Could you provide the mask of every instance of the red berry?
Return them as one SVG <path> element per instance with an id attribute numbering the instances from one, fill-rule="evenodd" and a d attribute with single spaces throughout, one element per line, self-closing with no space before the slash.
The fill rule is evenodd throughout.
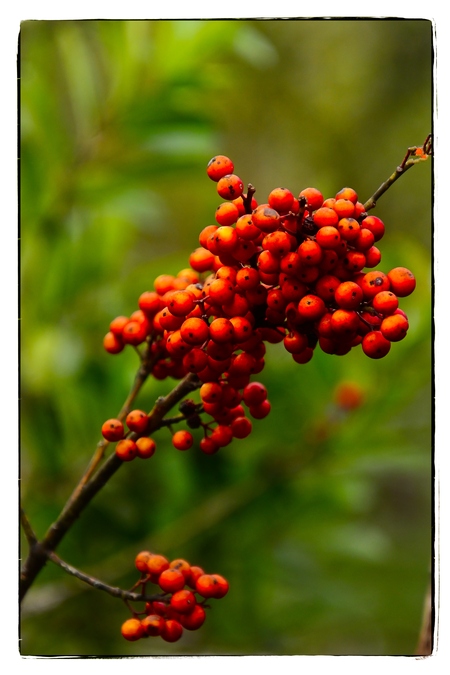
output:
<path id="1" fill-rule="evenodd" d="M 189 614 L 180 616 L 180 621 L 182 626 L 188 630 L 196 630 L 202 626 L 206 618 L 206 614 L 205 610 L 202 605 L 196 604 L 193 609 Z"/>
<path id="2" fill-rule="evenodd" d="M 167 568 L 159 575 L 158 583 L 163 591 L 172 593 L 183 589 L 186 582 L 183 573 L 177 569 Z"/>
<path id="3" fill-rule="evenodd" d="M 146 635 L 151 636 L 156 636 L 161 635 L 164 629 L 166 623 L 165 619 L 161 616 L 157 614 L 150 614 L 141 620 L 141 625 Z"/>
<path id="4" fill-rule="evenodd" d="M 335 195 L 336 200 L 344 199 L 349 200 L 354 204 L 358 201 L 358 197 L 357 194 L 354 189 L 347 187 L 346 187 L 342 189 Z"/>
<path id="5" fill-rule="evenodd" d="M 184 589 L 174 593 L 171 598 L 170 602 L 170 606 L 176 611 L 182 614 L 188 614 L 192 612 L 196 605 L 196 599 L 194 594 L 190 590 Z"/>
<path id="6" fill-rule="evenodd" d="M 313 220 L 315 225 L 320 228 L 326 226 L 337 226 L 339 221 L 339 217 L 336 212 L 332 208 L 326 207 L 321 207 L 315 211 L 313 215 Z"/>
<path id="7" fill-rule="evenodd" d="M 364 352 L 369 357 L 374 359 L 383 358 L 390 350 L 391 346 L 391 342 L 384 337 L 381 331 L 371 331 L 364 336 L 361 344 Z"/>
<path id="8" fill-rule="evenodd" d="M 244 188 L 242 180 L 236 175 L 232 173 L 229 173 L 220 178 L 217 184 L 217 191 L 220 196 L 224 199 L 231 200 L 235 199 L 241 196 Z"/>
<path id="9" fill-rule="evenodd" d="M 300 316 L 307 321 L 315 321 L 321 318 L 321 317 L 326 311 L 326 306 L 323 300 L 319 297 L 312 294 L 307 294 L 298 302 L 298 311 Z"/>
<path id="10" fill-rule="evenodd" d="M 137 439 L 136 442 L 137 450 L 137 454 L 141 459 L 145 459 L 149 458 L 155 454 L 156 448 L 156 443 L 152 438 L 143 436 Z"/>
<path id="11" fill-rule="evenodd" d="M 209 178 L 215 182 L 217 182 L 224 176 L 228 174 L 232 174 L 234 170 L 234 165 L 231 159 L 226 156 L 222 155 L 217 155 L 211 159 L 208 163 L 206 171 Z"/>
<path id="12" fill-rule="evenodd" d="M 281 187 L 273 189 L 268 197 L 268 203 L 271 208 L 279 212 L 288 212 L 291 208 L 293 204 L 294 200 L 294 196 L 291 191 L 286 188 Z"/>
<path id="13" fill-rule="evenodd" d="M 143 433 L 147 426 L 149 417 L 144 411 L 138 410 L 133 410 L 127 415 L 126 419 L 126 423 L 129 429 L 137 433 Z"/>
<path id="14" fill-rule="evenodd" d="M 305 197 L 307 201 L 307 207 L 310 212 L 315 211 L 321 207 L 323 203 L 323 195 L 318 189 L 311 187 L 308 188 L 306 188 L 300 192 L 299 197 Z"/>
<path id="15" fill-rule="evenodd" d="M 101 431 L 104 438 L 109 441 L 114 442 L 121 440 L 124 436 L 124 428 L 122 422 L 119 420 L 114 418 L 108 420 L 103 423 Z"/>
<path id="16" fill-rule="evenodd" d="M 123 439 L 116 444 L 115 454 L 123 461 L 131 461 L 137 456 L 138 452 L 136 442 L 130 439 Z"/>
<path id="17" fill-rule="evenodd" d="M 124 343 L 121 337 L 117 335 L 110 331 L 104 336 L 103 343 L 104 348 L 108 353 L 115 354 L 120 353 L 124 348 Z"/>
<path id="18" fill-rule="evenodd" d="M 416 282 L 414 275 L 409 269 L 402 267 L 397 267 L 388 272 L 387 278 L 388 277 L 392 291 L 399 297 L 405 297 L 411 294 L 415 290 Z"/>
<path id="19" fill-rule="evenodd" d="M 409 327 L 408 321 L 406 317 L 400 314 L 393 314 L 383 319 L 380 327 L 380 331 L 386 339 L 392 342 L 396 342 L 401 340 L 405 337 Z"/>
<path id="20" fill-rule="evenodd" d="M 244 403 L 248 406 L 256 406 L 260 404 L 267 399 L 267 391 L 266 387 L 262 384 L 258 382 L 253 382 L 244 387 L 243 394 L 243 399 Z"/>
<path id="21" fill-rule="evenodd" d="M 127 620 L 122 624 L 121 631 L 122 635 L 126 640 L 131 641 L 135 641 L 139 639 L 143 636 L 145 631 L 142 625 L 140 619 L 132 618 Z"/>
<path id="22" fill-rule="evenodd" d="M 149 557 L 147 564 L 147 573 L 155 575 L 159 575 L 165 570 L 169 568 L 169 563 L 168 559 L 160 554 L 154 554 Z"/>
<path id="23" fill-rule="evenodd" d="M 179 430 L 173 434 L 172 439 L 172 443 L 175 448 L 179 450 L 184 451 L 188 450 L 193 445 L 194 439 L 191 433 L 185 430 Z"/>
<path id="24" fill-rule="evenodd" d="M 230 202 L 222 202 L 216 210 L 215 214 L 215 218 L 217 222 L 220 226 L 230 226 L 238 220 L 239 216 L 239 212 L 238 208 L 234 203 Z"/>
<path id="25" fill-rule="evenodd" d="M 183 630 L 181 623 L 174 619 L 166 619 L 161 635 L 162 639 L 168 642 L 176 642 L 181 638 Z"/>
<path id="26" fill-rule="evenodd" d="M 136 556 L 135 561 L 135 566 L 140 572 L 147 573 L 147 563 L 152 554 L 151 552 L 147 551 L 142 551 Z"/>

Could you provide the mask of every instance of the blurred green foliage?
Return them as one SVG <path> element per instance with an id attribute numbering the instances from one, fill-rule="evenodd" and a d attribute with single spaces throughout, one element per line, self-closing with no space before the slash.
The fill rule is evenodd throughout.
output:
<path id="1" fill-rule="evenodd" d="M 211 223 L 219 199 L 204 170 L 211 156 L 222 153 L 232 157 L 239 176 L 256 186 L 258 202 L 280 184 L 296 192 L 312 184 L 328 196 L 351 184 L 364 202 L 399 164 L 408 146 L 422 143 L 432 127 L 432 32 L 429 20 L 105 21 L 26 21 L 20 32 L 21 232 L 21 464 L 23 504 L 34 528 L 41 537 L 65 502 L 94 451 L 102 422 L 119 411 L 138 364 L 133 350 L 112 357 L 104 352 L 101 341 L 113 317 L 135 311 L 140 293 L 151 288 L 155 276 L 183 269 L 203 227 Z M 167 430 L 156 433 L 158 450 L 153 460 L 125 465 L 87 509 L 57 550 L 65 560 L 114 585 L 132 586 L 134 556 L 142 547 L 187 560 L 228 577 L 231 591 L 213 607 L 203 628 L 171 646 L 156 638 L 126 644 L 119 632 L 129 612 L 120 601 L 87 587 L 48 563 L 24 602 L 21 632 L 22 655 L 263 654 L 413 654 L 416 645 L 432 555 L 431 308 L 431 167 L 429 162 L 413 169 L 384 195 L 375 211 L 386 223 L 381 270 L 404 264 L 415 272 L 417 291 L 401 303 L 410 318 L 410 334 L 381 361 L 371 361 L 358 349 L 343 358 L 317 353 L 309 364 L 297 367 L 280 346 L 270 346 L 261 379 L 268 387 L 273 410 L 245 441 L 236 441 L 213 457 L 173 451 Z M 343 381 L 357 382 L 364 392 L 364 405 L 345 414 L 334 404 L 334 388 Z M 174 381 L 148 381 L 136 403 L 149 410 L 157 396 L 171 389 Z"/>

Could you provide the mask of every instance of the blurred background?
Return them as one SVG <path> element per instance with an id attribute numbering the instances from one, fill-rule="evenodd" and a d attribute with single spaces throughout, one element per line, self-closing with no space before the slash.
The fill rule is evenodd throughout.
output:
<path id="1" fill-rule="evenodd" d="M 20 31 L 21 233 L 21 464 L 23 505 L 39 537 L 59 513 L 94 452 L 103 421 L 118 414 L 139 364 L 132 349 L 111 357 L 101 344 L 112 318 L 135 311 L 140 293 L 152 289 L 155 276 L 183 269 L 203 227 L 212 223 L 220 200 L 205 170 L 210 157 L 224 153 L 233 159 L 238 176 L 254 185 L 259 203 L 278 185 L 297 192 L 312 185 L 328 197 L 349 184 L 364 203 L 402 160 L 408 146 L 422 144 L 432 125 L 432 27 L 426 20 L 26 21 Z M 417 291 L 400 302 L 410 321 L 409 336 L 380 361 L 370 360 L 357 348 L 343 358 L 317 352 L 310 363 L 298 367 L 281 346 L 270 346 L 261 379 L 267 387 L 273 410 L 245 441 L 235 441 L 214 456 L 205 456 L 195 447 L 186 454 L 173 450 L 167 429 L 154 434 L 159 447 L 153 459 L 124 466 L 94 500 L 57 550 L 63 559 L 110 584 L 128 588 L 135 582 L 134 557 L 142 548 L 185 559 L 228 578 L 231 590 L 224 600 L 212 602 L 205 626 L 171 645 L 156 637 L 129 644 L 120 636 L 120 626 L 130 613 L 121 601 L 85 586 L 49 563 L 28 593 L 22 609 L 21 648 L 22 655 L 263 655 L 410 655 L 416 650 L 432 556 L 432 289 L 431 266 L 432 216 L 432 165 L 428 161 L 412 169 L 382 197 L 373 213 L 386 223 L 381 270 L 405 265 L 417 276 Z M 157 396 L 170 391 L 175 381 L 148 381 L 135 406 L 150 410 Z M 347 409 L 338 394 L 347 382 L 357 391 L 357 406 Z"/>

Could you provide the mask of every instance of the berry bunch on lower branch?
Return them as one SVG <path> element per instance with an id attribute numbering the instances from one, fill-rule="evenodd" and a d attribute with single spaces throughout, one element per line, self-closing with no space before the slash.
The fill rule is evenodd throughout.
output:
<path id="1" fill-rule="evenodd" d="M 227 580 L 219 574 L 206 574 L 201 567 L 190 565 L 185 559 L 177 559 L 170 561 L 164 556 L 143 551 L 136 556 L 135 566 L 141 573 L 141 578 L 133 588 L 141 588 L 142 595 L 146 595 L 148 584 L 157 585 L 162 592 L 146 603 L 144 612 L 132 611 L 134 616 L 124 622 L 121 629 L 122 636 L 129 641 L 135 641 L 143 637 L 160 636 L 165 642 L 174 642 L 180 640 L 184 629 L 192 631 L 201 628 L 206 618 L 207 600 L 223 598 L 230 588 Z"/>

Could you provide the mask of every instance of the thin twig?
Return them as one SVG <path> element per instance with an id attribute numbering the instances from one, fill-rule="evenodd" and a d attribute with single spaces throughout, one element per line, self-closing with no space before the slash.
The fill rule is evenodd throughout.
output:
<path id="1" fill-rule="evenodd" d="M 415 146 L 409 147 L 403 160 L 393 173 L 376 191 L 364 204 L 364 211 L 367 212 L 376 206 L 378 200 L 392 185 L 399 178 L 408 170 L 418 163 L 427 159 L 432 153 L 432 148 L 431 135 L 429 135 L 422 146 L 419 147 Z"/>
<path id="2" fill-rule="evenodd" d="M 23 508 L 21 506 L 20 511 L 20 516 L 21 524 L 28 542 L 30 548 L 34 546 L 38 540 L 32 528 Z"/>
<path id="3" fill-rule="evenodd" d="M 104 591 L 111 595 L 111 596 L 134 602 L 150 602 L 155 600 L 159 600 L 165 596 L 165 593 L 160 593 L 149 595 L 134 592 L 111 586 L 94 577 L 90 576 L 69 564 L 63 560 L 53 552 L 48 553 L 48 559 L 59 566 L 67 573 L 75 577 L 96 589 Z"/>

